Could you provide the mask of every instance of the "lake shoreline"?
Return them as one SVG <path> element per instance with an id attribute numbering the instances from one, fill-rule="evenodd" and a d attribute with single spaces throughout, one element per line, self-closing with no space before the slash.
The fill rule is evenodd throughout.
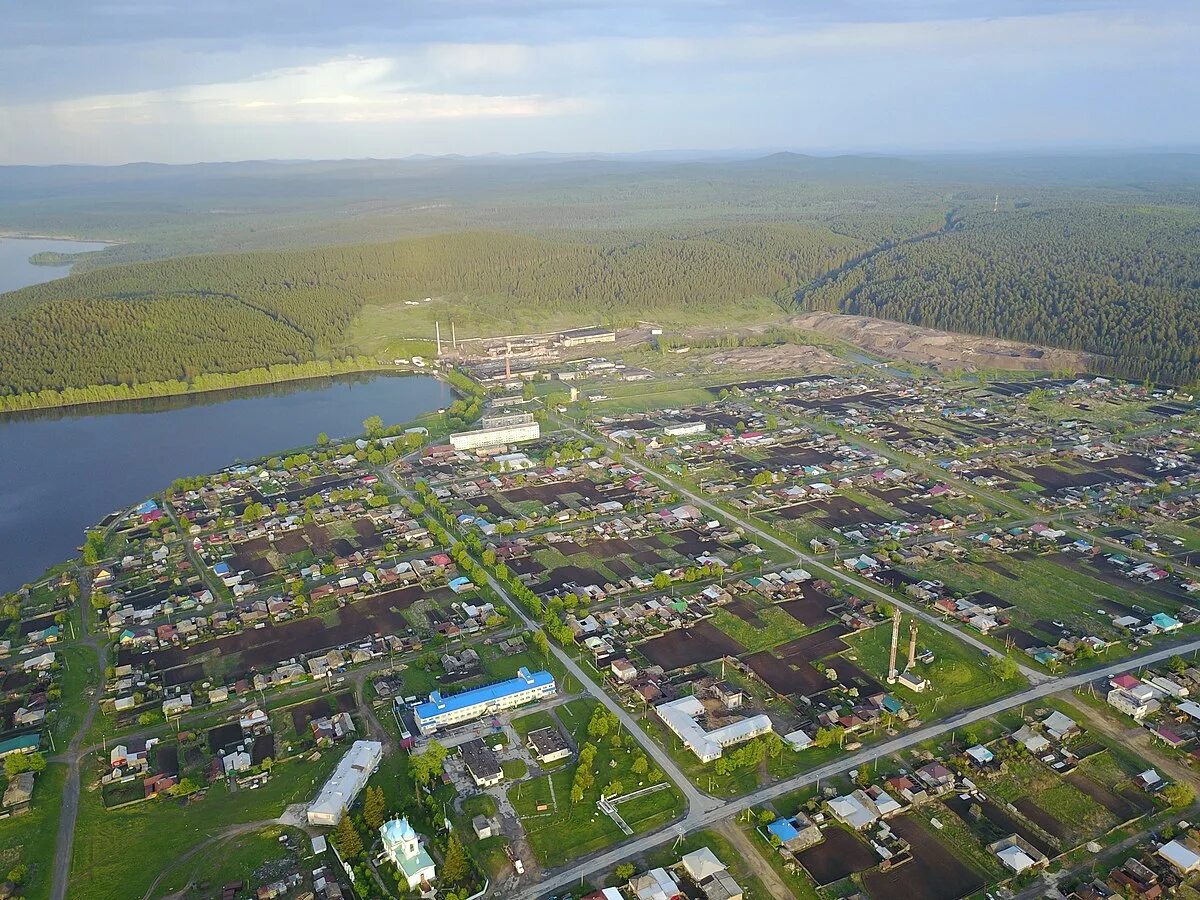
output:
<path id="1" fill-rule="evenodd" d="M 177 478 L 208 472 L 311 445 L 322 431 L 338 442 L 362 435 L 364 420 L 379 415 L 387 424 L 425 421 L 433 429 L 437 410 L 448 406 L 456 395 L 443 378 L 384 372 L 355 372 L 181 396 L 36 411 L 0 417 L 0 483 L 4 484 L 4 502 L 0 504 L 0 593 L 14 589 L 76 553 L 84 532 L 114 510 L 159 492 Z"/>
<path id="2" fill-rule="evenodd" d="M 184 390 L 161 390 L 134 397 L 123 397 L 53 403 L 41 403 L 9 409 L 0 407 L 0 422 L 26 412 L 36 413 L 40 411 L 98 408 L 125 403 L 136 403 L 149 400 L 208 395 L 248 388 L 359 374 L 373 374 L 402 376 L 427 375 L 441 381 L 458 393 L 436 370 L 399 369 L 382 364 L 340 368 L 332 372 L 298 374 L 287 376 L 262 378 L 239 384 L 197 388 L 189 387 Z M 85 390 L 118 387 L 114 385 L 92 385 L 76 390 Z M 232 377 L 252 369 L 228 374 Z M 24 394 L 15 397 L 28 396 Z"/>
<path id="3" fill-rule="evenodd" d="M 0 231 L 0 239 L 23 240 L 37 240 L 104 244 L 110 246 L 117 246 L 128 242 L 96 238 L 65 235 L 45 235 Z M 87 252 L 99 252 L 97 251 L 83 251 Z"/>

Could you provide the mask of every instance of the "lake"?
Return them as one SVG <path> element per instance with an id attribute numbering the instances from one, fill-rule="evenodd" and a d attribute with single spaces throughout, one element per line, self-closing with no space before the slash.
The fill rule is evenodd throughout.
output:
<path id="1" fill-rule="evenodd" d="M 101 250 L 110 245 L 105 243 L 35 238 L 5 238 L 0 238 L 0 293 L 64 277 L 70 272 L 70 266 L 40 266 L 29 263 L 29 257 L 40 252 L 76 253 Z"/>
<path id="2" fill-rule="evenodd" d="M 333 438 L 359 435 L 363 420 L 376 414 L 392 425 L 449 405 L 454 397 L 448 385 L 430 376 L 377 375 L 345 376 L 146 401 L 0 415 L 0 591 L 12 590 L 40 575 L 48 567 L 77 554 L 86 530 L 111 512 L 133 504 L 168 486 L 177 477 L 204 473 L 313 442 L 322 430 Z"/>

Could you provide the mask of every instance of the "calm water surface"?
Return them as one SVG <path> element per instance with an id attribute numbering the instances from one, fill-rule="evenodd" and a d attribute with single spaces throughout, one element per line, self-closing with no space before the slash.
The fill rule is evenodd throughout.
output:
<path id="1" fill-rule="evenodd" d="M 0 591 L 12 590 L 40 575 L 48 567 L 75 554 L 86 530 L 109 513 L 132 504 L 166 487 L 177 477 L 214 471 L 233 463 L 312 443 L 321 430 L 336 438 L 362 433 L 362 420 L 377 414 L 388 423 L 400 423 L 449 404 L 453 397 L 447 385 L 429 376 L 360 375 L 307 381 L 176 398 L 0 416 Z"/>
<path id="2" fill-rule="evenodd" d="M 42 266 L 29 263 L 29 257 L 40 252 L 78 253 L 105 249 L 109 244 L 94 242 L 29 238 L 0 238 L 0 293 L 64 277 L 70 273 L 70 266 Z"/>

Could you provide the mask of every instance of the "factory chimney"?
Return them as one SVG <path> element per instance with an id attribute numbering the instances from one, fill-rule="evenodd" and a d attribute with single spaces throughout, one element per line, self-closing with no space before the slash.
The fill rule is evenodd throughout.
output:
<path id="1" fill-rule="evenodd" d="M 436 355 L 440 358 L 442 350 L 440 332 L 440 321 L 435 321 Z"/>
<path id="2" fill-rule="evenodd" d="M 900 610 L 898 608 L 893 612 L 892 633 L 887 681 L 888 684 L 894 684 L 897 679 L 897 671 L 896 667 L 901 616 Z"/>
<path id="3" fill-rule="evenodd" d="M 910 635 L 907 670 L 911 671 L 915 668 L 917 645 L 918 623 L 914 620 L 910 622 Z"/>
<path id="4" fill-rule="evenodd" d="M 511 379 L 511 342 L 506 342 L 505 361 L 506 364 L 505 375 L 506 380 Z"/>

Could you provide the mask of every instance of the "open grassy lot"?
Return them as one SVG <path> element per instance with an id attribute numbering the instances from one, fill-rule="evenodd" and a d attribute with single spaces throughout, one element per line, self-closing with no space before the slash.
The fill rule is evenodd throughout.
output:
<path id="1" fill-rule="evenodd" d="M 276 819 L 289 804 L 311 800 L 342 754 L 337 750 L 324 753 L 317 762 L 295 761 L 277 764 L 272 779 L 259 790 L 230 792 L 222 782 L 211 787 L 205 799 L 186 804 L 166 798 L 112 811 L 105 810 L 98 790 L 86 787 L 81 795 L 71 872 L 72 900 L 109 900 L 114 897 L 141 897 L 157 875 L 189 849 L 218 833 L 226 825 Z M 162 884 L 164 891 L 181 888 L 188 878 L 182 869 L 172 871 Z"/>
<path id="2" fill-rule="evenodd" d="M 1016 626 L 1035 633 L 1046 630 L 1046 623 L 1059 621 L 1078 631 L 1118 641 L 1122 635 L 1111 625 L 1112 607 L 1105 606 L 1106 602 L 1121 608 L 1136 603 L 1151 611 L 1171 611 L 1178 608 L 1147 591 L 1139 591 L 1137 583 L 1131 580 L 1127 587 L 1111 584 L 1066 566 L 1067 558 L 1061 558 L 1062 565 L 1052 557 L 1023 558 L 1009 555 L 990 560 L 939 561 L 920 566 L 918 573 L 921 577 L 942 580 L 950 587 L 961 592 L 987 591 L 1013 605 L 1008 611 Z M 1121 653 L 1121 648 L 1113 647 L 1109 654 Z M 1057 634 L 1044 634 L 1056 641 Z"/>
<path id="3" fill-rule="evenodd" d="M 979 706 L 1027 686 L 1027 680 L 1019 674 L 1007 680 L 1000 679 L 989 660 L 981 652 L 939 629 L 923 623 L 918 633 L 918 655 L 929 650 L 935 658 L 929 663 L 917 662 L 917 671 L 931 683 L 925 692 L 917 693 L 897 684 L 890 689 L 921 717 L 942 716 L 957 710 Z M 844 637 L 850 648 L 845 654 L 856 660 L 862 668 L 882 680 L 887 674 L 891 634 L 891 624 L 884 623 L 866 631 Z M 899 664 L 903 667 L 907 646 L 907 628 L 903 627 Z"/>
<path id="4" fill-rule="evenodd" d="M 302 830 L 276 825 L 271 825 L 259 831 L 233 838 L 223 843 L 212 852 L 199 854 L 192 865 L 181 866 L 180 874 L 169 876 L 163 881 L 185 881 L 189 878 L 196 885 L 208 883 L 211 891 L 231 882 L 238 881 L 254 884 L 266 879 L 254 876 L 257 871 L 274 876 L 296 867 L 296 861 L 312 852 L 308 837 Z M 289 835 L 300 848 L 295 854 L 278 840 L 285 834 Z M 189 896 L 206 896 L 195 886 Z M 163 888 L 159 893 L 165 897 L 169 889 Z"/>
<path id="5" fill-rule="evenodd" d="M 97 655 L 90 647 L 79 645 L 69 645 L 61 650 L 64 667 L 60 674 L 61 701 L 51 729 L 56 745 L 66 745 L 79 726 L 91 701 L 88 689 L 98 687 L 102 674 L 98 669 Z"/>
<path id="6" fill-rule="evenodd" d="M 554 726 L 554 719 L 548 710 L 540 710 L 513 720 L 512 724 L 514 728 L 521 737 L 525 738 L 530 732 L 544 728 Z"/>
<path id="7" fill-rule="evenodd" d="M 61 764 L 51 764 L 36 778 L 31 811 L 25 814 L 0 821 L 0 877 L 20 865 L 28 866 L 28 874 L 22 886 L 22 896 L 35 900 L 49 896 L 51 887 L 51 864 L 54 854 L 62 794 L 66 776 L 66 767 Z"/>
<path id="8" fill-rule="evenodd" d="M 770 649 L 805 635 L 814 629 L 803 624 L 786 612 L 776 607 L 764 607 L 754 611 L 760 622 L 751 624 L 722 607 L 716 607 L 711 622 L 751 652 Z"/>
<path id="9" fill-rule="evenodd" d="M 571 791 L 579 765 L 575 762 L 550 774 L 517 785 L 509 790 L 509 799 L 521 819 L 531 846 L 543 865 L 552 867 L 595 851 L 622 839 L 624 834 L 615 823 L 595 806 L 601 794 L 615 794 L 614 785 L 619 784 L 621 794 L 665 780 L 651 763 L 647 775 L 637 775 L 632 770 L 634 760 L 644 754 L 626 733 L 613 739 L 613 734 L 594 742 L 597 752 L 591 770 L 595 780 L 578 802 L 572 802 Z M 619 813 L 635 832 L 650 830 L 671 820 L 682 811 L 683 801 L 672 787 L 620 804 Z M 590 700 L 576 700 L 560 707 L 562 720 L 582 746 L 588 740 L 587 727 L 597 703 Z"/>
<path id="10" fill-rule="evenodd" d="M 1044 765 L 1027 755 L 1015 755 L 1007 761 L 1004 773 L 988 780 L 986 787 L 989 794 L 1002 802 L 1017 804 L 1019 810 L 1022 802 L 1029 803 L 1053 817 L 1061 826 L 1060 832 L 1055 835 L 1066 849 L 1082 843 L 1107 831 L 1119 823 L 1116 817 L 1097 802 Z"/>
<path id="11" fill-rule="evenodd" d="M 662 409 L 672 409 L 683 408 L 712 402 L 715 394 L 705 387 L 679 388 L 673 385 L 640 385 L 638 392 L 620 396 L 613 396 L 616 389 L 606 386 L 597 388 L 597 392 L 609 395 L 610 399 L 591 403 L 591 411 L 595 415 L 619 416 L 632 413 L 638 413 Z"/>

